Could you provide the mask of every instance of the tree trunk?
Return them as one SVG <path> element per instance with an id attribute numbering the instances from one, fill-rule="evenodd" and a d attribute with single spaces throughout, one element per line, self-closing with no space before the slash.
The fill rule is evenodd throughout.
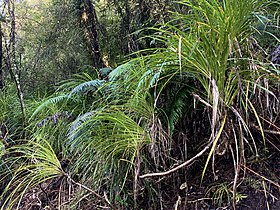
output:
<path id="1" fill-rule="evenodd" d="M 83 24 L 86 30 L 85 29 L 86 38 L 88 42 L 92 57 L 93 63 L 96 68 L 101 68 L 105 66 L 102 59 L 102 56 L 99 44 L 98 39 L 97 27 L 98 21 L 95 9 L 93 4 L 91 0 L 84 0 L 84 6 L 80 8 L 81 2 L 82 1 L 78 1 L 79 7 L 81 11 L 80 13 L 80 17 Z"/>
<path id="2" fill-rule="evenodd" d="M 15 37 L 16 33 L 15 10 L 15 0 L 8 0 L 7 2 L 8 8 L 8 12 L 10 19 L 11 22 L 10 39 L 9 43 L 6 42 L 5 47 L 6 45 L 6 56 L 7 66 L 12 79 L 15 83 L 20 104 L 22 115 L 23 124 L 25 125 L 26 115 L 25 105 L 24 100 L 22 89 L 20 82 L 20 70 L 17 64 L 16 57 L 16 41 Z"/>
<path id="3" fill-rule="evenodd" d="M 126 17 L 125 19 L 127 22 L 125 24 L 127 28 L 127 33 L 128 42 L 127 40 L 128 53 L 136 52 L 139 48 L 138 45 L 137 40 L 134 34 L 131 34 L 134 32 L 132 28 L 131 27 L 132 18 L 131 18 L 133 14 L 132 14 L 128 0 L 126 2 L 125 8 L 126 14 L 125 13 Z"/>
<path id="4" fill-rule="evenodd" d="M 4 88 L 4 83 L 5 85 L 4 78 L 4 73 L 2 67 L 3 54 L 2 41 L 2 23 L 0 19 L 0 90 L 3 90 Z"/>
<path id="5" fill-rule="evenodd" d="M 138 50 L 139 49 L 137 41 L 135 35 L 132 34 L 133 30 L 131 27 L 132 19 L 133 19 L 132 16 L 134 16 L 133 12 L 131 10 L 131 5 L 130 5 L 128 0 L 125 0 L 124 5 L 124 9 L 125 13 L 121 13 L 122 18 L 121 31 L 123 33 L 122 36 L 123 36 L 122 38 L 126 44 L 125 46 L 124 44 L 123 52 L 126 54 L 134 52 Z"/>

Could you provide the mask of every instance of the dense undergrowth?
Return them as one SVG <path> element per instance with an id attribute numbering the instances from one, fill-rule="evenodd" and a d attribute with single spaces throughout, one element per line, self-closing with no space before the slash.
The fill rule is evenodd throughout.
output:
<path id="1" fill-rule="evenodd" d="M 70 79 L 62 82 L 53 95 L 37 99 L 31 98 L 26 100 L 27 118 L 23 123 L 13 85 L 7 86 L 0 93 L 0 122 L 2 126 L 1 137 L 1 209 L 249 209 L 247 198 L 260 197 L 262 209 L 272 209 L 279 196 L 279 184 L 280 80 L 279 63 L 272 63 L 269 54 L 279 43 L 279 11 L 270 8 L 278 8 L 279 3 L 270 1 L 246 0 L 210 0 L 182 0 L 178 3 L 184 12 L 171 12 L 172 20 L 162 25 L 145 29 L 152 36 L 142 37 L 153 41 L 155 48 L 142 50 L 132 55 L 130 60 L 114 68 L 101 68 L 89 73 L 77 74 Z M 260 41 L 261 33 L 269 34 L 270 43 Z M 274 29 L 268 33 L 266 27 Z"/>

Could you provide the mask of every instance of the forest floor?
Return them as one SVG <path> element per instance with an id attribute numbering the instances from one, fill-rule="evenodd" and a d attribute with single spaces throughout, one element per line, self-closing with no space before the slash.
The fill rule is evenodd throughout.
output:
<path id="1" fill-rule="evenodd" d="M 239 179 L 237 186 L 236 199 L 236 210 L 280 210 L 280 160 L 279 151 L 275 150 L 273 148 L 268 158 L 261 158 L 257 160 L 248 161 L 245 168 L 242 166 Z M 202 188 L 199 188 L 200 182 L 200 177 L 195 178 L 190 182 L 194 188 L 191 193 L 187 194 L 184 201 L 186 204 L 177 209 L 192 210 L 212 210 L 233 209 L 230 200 L 232 197 L 232 188 L 234 177 L 234 171 L 233 166 L 228 160 L 220 160 L 216 169 L 218 179 L 215 182 L 213 174 L 208 173 Z M 230 186 L 226 185 L 230 182 Z"/>
<path id="2" fill-rule="evenodd" d="M 215 170 L 216 180 L 210 169 L 206 174 L 202 185 L 200 184 L 201 176 L 201 172 L 203 168 L 203 162 L 196 161 L 190 168 L 179 170 L 174 176 L 177 181 L 170 177 L 161 178 L 162 186 L 165 190 L 161 192 L 162 198 L 161 209 L 166 210 L 229 210 L 233 209 L 231 203 L 233 194 L 232 190 L 233 182 L 235 174 L 233 164 L 231 158 L 221 156 L 220 159 L 216 157 Z M 236 210 L 280 210 L 280 169 L 279 142 L 276 137 L 277 144 L 268 144 L 266 150 L 268 155 L 261 157 L 257 159 L 247 160 L 246 167 L 242 166 L 237 184 L 236 201 Z M 73 208 L 68 207 L 63 209 L 63 204 L 71 203 L 72 199 L 69 195 L 69 190 L 76 191 L 75 186 L 69 186 L 66 179 L 61 179 L 57 179 L 51 180 L 36 187 L 28 192 L 23 199 L 20 209 L 25 210 L 37 210 L 46 209 L 50 210 L 61 209 L 65 210 Z M 81 203 L 79 209 L 101 209 L 89 196 L 77 201 Z M 145 198 L 139 198 L 140 210 L 158 210 L 145 207 L 150 201 Z M 115 209 L 126 210 L 135 209 L 132 207 L 115 207 Z M 187 176 L 187 183 L 183 183 L 186 179 L 185 174 L 186 170 L 188 171 Z"/>

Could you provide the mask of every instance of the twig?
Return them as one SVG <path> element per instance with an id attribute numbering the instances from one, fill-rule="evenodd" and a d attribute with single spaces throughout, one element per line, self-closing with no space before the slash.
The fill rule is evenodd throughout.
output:
<path id="1" fill-rule="evenodd" d="M 209 104 L 209 103 L 204 100 L 198 95 L 194 93 L 192 93 L 193 96 L 201 102 L 207 106 L 211 108 L 213 107 Z"/>
<path id="2" fill-rule="evenodd" d="M 189 165 L 195 160 L 199 157 L 203 155 L 210 147 L 211 143 L 212 145 L 212 140 L 207 146 L 196 155 L 192 158 L 183 163 L 176 167 L 167 171 L 163 172 L 154 173 L 150 173 L 139 176 L 140 178 L 144 178 L 156 176 L 164 176 L 172 173 L 178 170 L 179 169 L 180 169 Z"/>
<path id="3" fill-rule="evenodd" d="M 280 185 L 277 183 L 273 181 L 272 181 L 269 179 L 263 176 L 249 168 L 243 165 L 242 165 L 244 168 L 256 175 L 265 180 L 274 185 L 280 189 Z M 244 170 L 243 167 L 242 170 Z"/>
<path id="4" fill-rule="evenodd" d="M 84 185 L 75 181 L 71 178 L 69 174 L 65 173 L 64 175 L 73 183 L 76 185 L 77 185 L 82 188 L 90 192 L 99 198 L 106 201 L 107 205 L 108 203 L 109 205 L 112 209 L 115 209 L 112 205 L 109 200 L 100 195 L 91 189 Z"/>
<path id="5" fill-rule="evenodd" d="M 277 135 L 280 135 L 280 131 L 276 131 L 263 129 L 263 132 L 266 133 Z M 268 139 L 265 140 L 267 141 L 276 149 L 280 152 L 280 149 L 273 143 Z M 259 132 L 261 129 L 259 127 L 253 124 L 251 126 L 258 130 Z M 274 126 L 278 128 L 276 129 L 280 129 L 276 126 Z M 272 123 L 271 125 L 273 125 Z"/>
<path id="6" fill-rule="evenodd" d="M 212 198 L 198 198 L 200 199 L 192 200 L 188 201 L 188 203 L 195 203 L 206 200 L 212 200 Z"/>
<path id="7" fill-rule="evenodd" d="M 272 130 L 263 129 L 263 132 L 276 135 L 280 135 L 280 131 L 276 131 Z M 252 127 L 253 127 L 258 130 L 260 131 L 261 129 L 257 126 L 253 124 L 252 123 Z"/>
<path id="8" fill-rule="evenodd" d="M 258 116 L 262 119 L 275 128 L 280 131 L 280 128 L 273 123 L 261 116 Z"/>

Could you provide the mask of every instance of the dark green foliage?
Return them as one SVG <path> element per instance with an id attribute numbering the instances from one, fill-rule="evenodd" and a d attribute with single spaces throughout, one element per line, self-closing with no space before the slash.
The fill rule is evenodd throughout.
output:
<path id="1" fill-rule="evenodd" d="M 73 95 L 77 94 L 86 93 L 90 92 L 95 91 L 106 82 L 104 80 L 100 80 L 96 79 L 96 80 L 86 82 L 81 84 L 73 89 L 70 93 L 70 98 Z"/>
<path id="2" fill-rule="evenodd" d="M 256 29 L 255 37 L 257 40 L 257 42 L 264 51 L 269 54 L 272 53 L 280 42 L 280 34 L 279 29 L 280 25 L 279 12 L 279 5 L 276 3 L 271 3 L 271 5 L 269 5 L 269 10 L 267 10 L 255 15 L 259 18 L 258 19 L 253 27 Z"/>
<path id="3" fill-rule="evenodd" d="M 87 31 L 81 24 L 81 10 L 90 2 L 80 1 L 56 1 L 47 8 L 47 16 L 36 29 L 43 29 L 36 39 L 27 35 L 20 43 L 25 48 L 22 80 L 31 99 L 27 102 L 29 123 L 24 128 L 18 122 L 20 110 L 16 102 L 14 88 L 6 87 L 5 92 L 0 92 L 0 124 L 4 124 L 13 134 L 9 142 L 0 141 L 0 178 L 3 183 L 0 200 L 2 209 L 22 208 L 30 192 L 38 191 L 38 199 L 43 200 L 40 194 L 48 194 L 49 202 L 66 209 L 93 209 L 102 206 L 114 209 L 174 209 L 194 207 L 188 199 L 181 203 L 181 199 L 196 194 L 195 202 L 198 206 L 206 203 L 215 207 L 238 208 L 238 201 L 245 198 L 239 191 L 241 168 L 252 161 L 247 157 L 257 158 L 270 142 L 268 133 L 280 126 L 277 121 L 279 114 L 279 76 L 275 65 L 271 65 L 264 54 L 251 46 L 259 40 L 259 46 L 270 49 L 278 40 L 274 38 L 269 44 L 258 35 L 269 32 L 277 23 L 268 21 L 267 16 L 277 21 L 277 11 L 272 11 L 270 1 L 246 0 L 182 0 L 175 5 L 168 1 L 95 1 L 95 6 L 99 20 L 96 25 L 105 67 L 99 69 L 93 66 L 92 55 L 88 46 Z M 35 100 L 31 93 L 37 88 L 50 90 L 47 95 Z M 125 55 L 136 51 L 129 60 L 113 69 L 117 60 L 123 60 Z M 204 188 L 208 188 L 204 195 L 197 194 Z M 228 177 L 223 176 L 226 169 L 232 174 Z M 60 193 L 56 197 L 50 198 L 53 191 Z M 214 197 L 212 201 L 205 200 L 205 195 Z M 36 62 L 32 56 L 40 56 Z M 17 135 L 17 129 L 25 135 Z M 60 185 L 56 189 L 47 186 Z M 173 13 L 167 13 L 167 9 L 172 9 Z M 44 81 L 35 80 L 36 76 Z M 212 160 L 212 172 L 209 166 Z M 146 37 L 138 40 L 141 35 Z M 57 88 L 49 84 L 56 84 Z"/>

